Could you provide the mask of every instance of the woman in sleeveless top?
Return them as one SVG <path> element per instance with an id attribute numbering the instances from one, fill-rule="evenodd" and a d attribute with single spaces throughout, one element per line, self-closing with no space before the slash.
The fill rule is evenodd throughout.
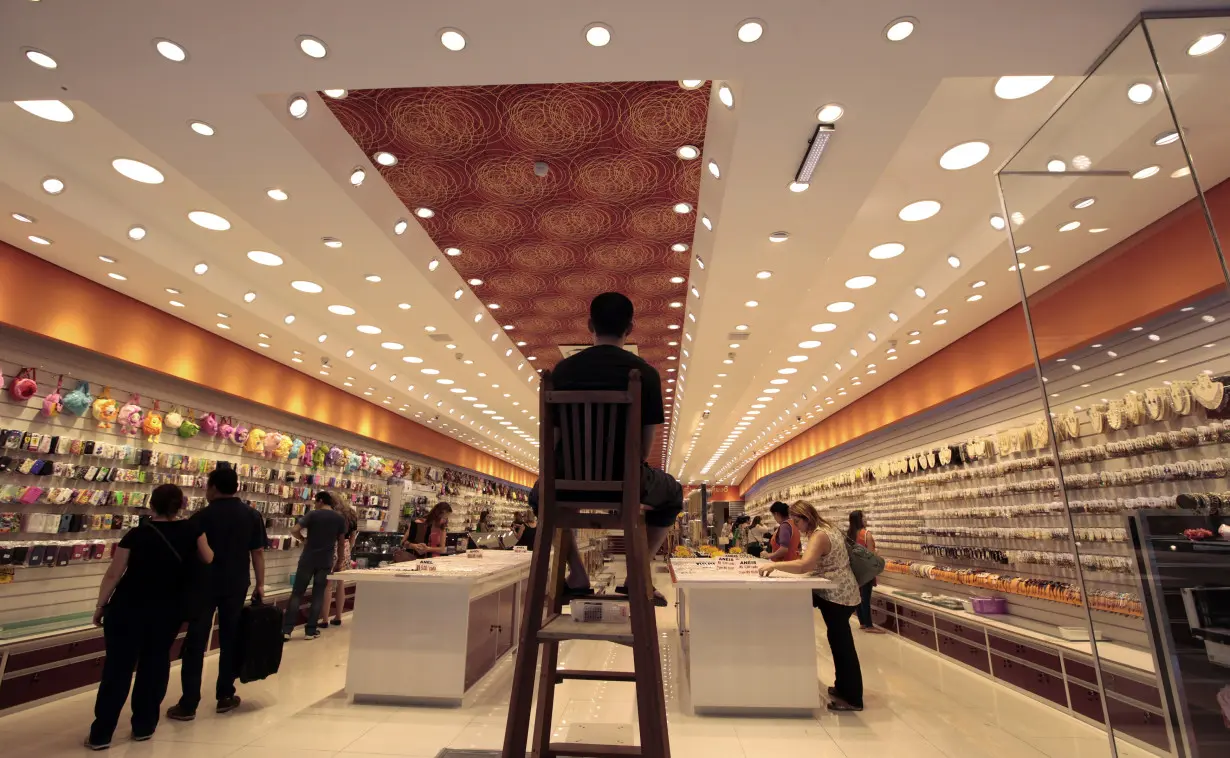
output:
<path id="1" fill-rule="evenodd" d="M 407 528 L 402 540 L 402 547 L 412 553 L 415 558 L 426 558 L 447 554 L 446 533 L 449 515 L 453 512 L 449 503 L 441 502 L 435 505 L 425 518 L 414 520 Z"/>
<path id="2" fill-rule="evenodd" d="M 867 528 L 865 516 L 862 510 L 854 510 L 849 515 L 849 524 L 846 535 L 848 544 L 858 544 L 874 552 L 875 548 L 874 538 Z M 868 633 L 883 634 L 885 631 L 875 626 L 872 618 L 871 609 L 872 588 L 877 584 L 873 579 L 860 587 L 860 602 L 857 613 L 861 630 Z"/>
<path id="3" fill-rule="evenodd" d="M 532 551 L 534 547 L 537 529 L 537 522 L 536 515 L 533 510 L 527 510 L 519 516 L 520 523 L 513 526 L 517 537 L 515 545 L 525 547 Z"/>
<path id="4" fill-rule="evenodd" d="M 767 564 L 760 568 L 761 576 L 769 576 L 775 571 L 822 577 L 833 581 L 833 587 L 813 591 L 813 604 L 819 609 L 827 627 L 827 636 L 835 667 L 835 684 L 828 691 L 832 699 L 828 705 L 830 711 L 861 711 L 863 707 L 863 687 L 860 666 L 849 621 L 860 601 L 859 587 L 851 567 L 843 533 L 819 515 L 810 502 L 799 500 L 789 506 L 790 521 L 806 540 L 801 559 Z"/>

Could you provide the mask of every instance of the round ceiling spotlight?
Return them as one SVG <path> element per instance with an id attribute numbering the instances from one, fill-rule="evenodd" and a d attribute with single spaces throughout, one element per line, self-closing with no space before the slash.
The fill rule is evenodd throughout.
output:
<path id="1" fill-rule="evenodd" d="M 690 90 L 698 89 L 704 84 L 705 80 L 679 80 L 679 84 L 683 89 Z"/>
<path id="2" fill-rule="evenodd" d="M 790 236 L 789 232 L 785 231 L 779 231 L 769 234 L 769 240 L 772 243 L 780 243 L 788 240 Z"/>
<path id="3" fill-rule="evenodd" d="M 901 220 L 909 222 L 919 221 L 928 219 L 936 215 L 941 209 L 941 202 L 933 200 L 921 200 L 908 204 L 899 211 L 898 215 Z"/>
<path id="4" fill-rule="evenodd" d="M 841 118 L 844 114 L 844 107 L 836 103 L 830 103 L 821 107 L 817 113 L 817 119 L 820 123 L 829 124 L 833 124 Z"/>
<path id="5" fill-rule="evenodd" d="M 1055 77 L 1047 75 L 1039 76 L 1023 75 L 1025 76 L 1001 76 L 994 85 L 994 93 L 999 99 L 1012 100 L 1023 98 L 1038 92 L 1050 83 Z"/>
<path id="6" fill-rule="evenodd" d="M 1227 34 L 1218 32 L 1204 35 L 1199 38 L 1188 47 L 1187 55 L 1195 57 L 1206 55 L 1221 47 L 1225 41 Z"/>
<path id="7" fill-rule="evenodd" d="M 336 249 L 342 247 L 344 243 L 340 240 L 332 237 L 322 237 L 321 240 L 324 245 L 332 249 Z"/>
<path id="8" fill-rule="evenodd" d="M 972 141 L 957 145 L 949 149 L 939 158 L 940 167 L 947 170 L 962 170 L 976 165 L 984 160 L 989 155 L 990 147 L 988 143 L 981 141 Z"/>
<path id="9" fill-rule="evenodd" d="M 191 130 L 201 136 L 212 136 L 215 134 L 215 130 L 212 126 L 205 122 L 197 120 L 193 120 L 188 122 Z"/>
<path id="10" fill-rule="evenodd" d="M 997 214 L 994 214 L 989 217 L 989 223 L 992 228 L 998 231 L 1003 231 L 1006 227 L 1006 223 L 1003 217 Z"/>
<path id="11" fill-rule="evenodd" d="M 405 233 L 408 227 L 408 222 L 404 219 L 399 219 L 395 224 L 393 228 L 395 234 L 399 236 Z"/>
<path id="12" fill-rule="evenodd" d="M 36 219 L 33 217 L 26 214 L 16 213 L 12 213 L 11 217 L 16 220 L 23 223 L 35 223 Z"/>
<path id="13" fill-rule="evenodd" d="M 356 326 L 356 330 L 363 334 L 376 335 L 381 334 L 382 330 L 378 327 L 370 325 L 363 324 Z"/>
<path id="14" fill-rule="evenodd" d="M 1144 104 L 1150 102 L 1154 96 L 1155 92 L 1153 85 L 1143 82 L 1138 82 L 1129 86 L 1127 92 L 1127 96 L 1130 101 L 1136 104 Z"/>
<path id="15" fill-rule="evenodd" d="M 612 38 L 612 33 L 610 28 L 604 24 L 600 23 L 593 23 L 584 28 L 584 37 L 588 44 L 595 47 L 603 47 L 609 44 Z"/>
<path id="16" fill-rule="evenodd" d="M 314 282 L 303 280 L 296 280 L 291 282 L 291 286 L 298 291 L 310 294 L 318 294 L 323 291 L 323 287 L 320 285 Z"/>
<path id="17" fill-rule="evenodd" d="M 272 200 L 280 202 L 288 199 L 289 195 L 285 191 L 278 188 L 270 188 L 266 193 Z"/>
<path id="18" fill-rule="evenodd" d="M 1078 210 L 1087 208 L 1095 204 L 1096 200 L 1094 197 L 1086 197 L 1084 198 L 1080 198 L 1072 202 L 1071 207 Z"/>
<path id="19" fill-rule="evenodd" d="M 727 84 L 721 84 L 718 90 L 718 98 L 723 105 L 729 109 L 733 109 L 734 105 L 734 99 L 733 92 Z"/>
<path id="20" fill-rule="evenodd" d="M 445 28 L 439 31 L 439 38 L 442 45 L 448 50 L 454 52 L 458 52 L 464 49 L 467 43 L 466 37 L 460 30 L 453 28 Z"/>
<path id="21" fill-rule="evenodd" d="M 764 22 L 758 19 L 753 18 L 741 22 L 737 28 L 737 38 L 744 43 L 753 43 L 759 40 L 763 36 L 764 30 Z"/>
<path id="22" fill-rule="evenodd" d="M 789 190 L 794 193 L 800 193 L 805 191 L 810 187 L 809 183 L 794 181 L 787 186 Z"/>
<path id="23" fill-rule="evenodd" d="M 373 156 L 373 160 L 380 165 L 388 167 L 396 165 L 398 161 L 397 157 L 391 153 L 386 151 L 378 151 Z"/>
<path id="24" fill-rule="evenodd" d="M 865 289 L 875 285 L 877 281 L 876 277 L 868 275 L 861 275 L 849 279 L 845 282 L 845 286 L 850 289 Z"/>
<path id="25" fill-rule="evenodd" d="M 357 187 L 362 185 L 366 177 L 365 169 L 357 166 L 351 170 L 349 177 L 349 181 L 352 186 Z"/>
<path id="26" fill-rule="evenodd" d="M 1160 167 L 1156 165 L 1151 165 L 1141 169 L 1132 174 L 1132 179 L 1143 179 L 1151 177 L 1158 173 L 1160 171 Z"/>
<path id="27" fill-rule="evenodd" d="M 713 161 L 709 161 L 707 165 L 708 170 L 711 175 L 716 179 L 721 179 L 720 170 L 717 164 Z"/>
<path id="28" fill-rule="evenodd" d="M 46 238 L 35 235 L 29 235 L 28 238 L 33 243 L 46 246 L 52 244 L 50 240 Z"/>
<path id="29" fill-rule="evenodd" d="M 243 300 L 247 303 L 251 303 L 256 299 L 257 295 L 255 291 L 247 291 L 243 296 Z"/>
<path id="30" fill-rule="evenodd" d="M 230 229 L 231 225 L 229 221 L 219 215 L 210 212 L 197 210 L 188 213 L 188 217 L 190 221 L 199 226 L 206 229 L 216 231 L 225 231 Z"/>
<path id="31" fill-rule="evenodd" d="M 137 182 L 148 184 L 161 184 L 164 180 L 164 176 L 160 171 L 149 165 L 129 158 L 118 158 L 112 161 L 113 168 L 122 175 Z"/>
<path id="32" fill-rule="evenodd" d="M 332 99 L 343 99 L 348 96 L 348 91 L 345 89 L 327 89 L 322 91 L 324 95 L 328 96 Z"/>
<path id="33" fill-rule="evenodd" d="M 874 247 L 868 253 L 871 258 L 879 260 L 885 260 L 894 258 L 900 255 L 906 250 L 904 244 L 894 242 L 880 244 Z"/>
<path id="34" fill-rule="evenodd" d="M 199 275 L 203 275 L 209 271 L 209 267 L 207 263 L 202 262 L 194 265 L 193 270 L 194 274 Z"/>
<path id="35" fill-rule="evenodd" d="M 891 22 L 884 30 L 884 34 L 887 40 L 891 42 L 899 42 L 908 38 L 915 30 L 917 23 L 916 19 L 909 17 L 902 17 Z"/>
<path id="36" fill-rule="evenodd" d="M 675 252 L 686 252 L 690 247 L 685 243 L 676 243 L 671 246 L 671 250 Z"/>
<path id="37" fill-rule="evenodd" d="M 59 123 L 71 122 L 74 118 L 74 114 L 71 108 L 59 100 L 29 100 L 27 101 L 13 101 L 16 106 L 29 113 L 43 119 Z"/>
<path id="38" fill-rule="evenodd" d="M 290 97 L 287 107 L 289 115 L 296 119 L 302 119 L 307 115 L 309 107 L 309 103 L 306 97 L 301 94 L 295 94 Z"/>
<path id="39" fill-rule="evenodd" d="M 426 207 L 419 207 L 414 210 L 414 214 L 419 218 L 424 219 L 432 218 L 436 215 L 434 210 Z"/>
<path id="40" fill-rule="evenodd" d="M 1164 146 L 1178 141 L 1179 135 L 1177 131 L 1173 130 L 1168 130 L 1156 136 L 1153 142 L 1154 146 Z"/>
<path id="41" fill-rule="evenodd" d="M 33 48 L 26 48 L 23 53 L 27 59 L 34 64 L 46 69 L 53 69 L 57 68 L 57 62 L 48 54 L 40 50 Z"/>
<path id="42" fill-rule="evenodd" d="M 1067 171 L 1067 164 L 1063 159 L 1056 157 L 1048 160 L 1046 167 L 1046 171 L 1054 173 L 1061 173 Z"/>
<path id="43" fill-rule="evenodd" d="M 700 151 L 697 147 L 690 145 L 685 145 L 680 147 L 676 151 L 676 156 L 684 160 L 693 160 L 700 156 Z"/>
<path id="44" fill-rule="evenodd" d="M 826 310 L 833 313 L 840 313 L 847 312 L 854 309 L 855 305 L 854 303 L 846 301 L 838 301 L 827 305 Z M 812 331 L 816 331 L 815 326 Z"/>
<path id="45" fill-rule="evenodd" d="M 147 232 L 145 228 L 139 225 L 134 225 L 127 230 L 127 235 L 130 240 L 137 241 L 143 240 L 146 236 Z"/>
<path id="46" fill-rule="evenodd" d="M 336 305 L 329 305 L 327 309 L 330 312 L 336 315 L 345 316 L 351 316 L 355 314 L 356 310 L 349 306 L 334 304 Z"/>
<path id="47" fill-rule="evenodd" d="M 674 212 L 681 214 L 685 214 L 690 213 L 693 209 L 690 203 L 683 202 L 679 202 L 673 206 Z"/>
<path id="48" fill-rule="evenodd" d="M 306 55 L 314 59 L 322 59 L 326 57 L 328 53 L 327 47 L 323 41 L 311 35 L 301 35 L 295 39 L 301 51 Z"/>
<path id="49" fill-rule="evenodd" d="M 370 274 L 365 277 L 365 281 L 372 283 L 379 283 L 382 281 L 382 277 L 378 275 L 374 274 Z"/>
<path id="50" fill-rule="evenodd" d="M 186 61 L 187 57 L 187 52 L 182 46 L 170 40 L 161 38 L 153 40 L 156 51 L 166 59 L 177 63 Z"/>

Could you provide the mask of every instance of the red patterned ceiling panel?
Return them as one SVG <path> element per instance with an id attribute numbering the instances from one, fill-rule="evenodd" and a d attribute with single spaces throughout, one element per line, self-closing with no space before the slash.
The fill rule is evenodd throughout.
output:
<path id="1" fill-rule="evenodd" d="M 397 157 L 397 164 L 378 168 L 410 212 L 429 207 L 436 215 L 419 221 L 440 249 L 455 247 L 463 253 L 447 259 L 465 279 L 482 281 L 471 287 L 501 325 L 512 325 L 511 336 L 538 369 L 551 368 L 560 358 L 557 345 L 588 344 L 586 323 L 589 299 L 603 291 L 622 291 L 635 302 L 636 324 L 632 338 L 642 356 L 670 380 L 676 367 L 683 316 L 686 285 L 669 280 L 688 276 L 696 213 L 676 213 L 676 203 L 697 204 L 702 160 L 681 161 L 675 150 L 687 144 L 703 150 L 710 86 L 685 91 L 677 82 L 634 82 L 626 83 L 530 85 L 352 91 L 344 100 L 324 99 L 349 134 L 369 156 L 384 150 Z M 547 176 L 534 175 L 537 160 L 549 165 Z M 690 251 L 671 251 L 675 244 L 686 245 Z"/>

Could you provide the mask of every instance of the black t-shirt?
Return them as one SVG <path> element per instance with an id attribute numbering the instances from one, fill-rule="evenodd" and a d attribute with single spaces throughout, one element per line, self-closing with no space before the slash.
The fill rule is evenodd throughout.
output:
<path id="1" fill-rule="evenodd" d="M 150 521 L 128 531 L 118 545 L 130 551 L 127 567 L 109 602 L 109 607 L 141 610 L 162 608 L 175 611 L 199 561 L 196 541 L 201 533 L 199 525 L 190 521 Z"/>
<path id="2" fill-rule="evenodd" d="M 335 552 L 339 537 L 345 536 L 348 524 L 343 515 L 329 508 L 316 508 L 302 518 L 298 524 L 305 532 L 305 540 L 299 562 L 300 567 L 316 569 L 332 567 L 335 561 Z"/>
<path id="3" fill-rule="evenodd" d="M 236 497 L 224 497 L 211 502 L 203 509 L 193 515 L 192 519 L 206 535 L 215 557 L 207 572 L 209 579 L 208 589 L 217 595 L 244 594 L 250 585 L 251 551 L 265 548 L 267 541 L 263 519 L 260 514 Z"/>
<path id="4" fill-rule="evenodd" d="M 558 390 L 627 390 L 629 370 L 637 369 L 641 372 L 641 419 L 642 427 L 664 423 L 663 395 L 660 376 L 655 368 L 638 356 L 622 348 L 611 345 L 594 345 L 559 362 L 552 371 L 553 387 Z"/>

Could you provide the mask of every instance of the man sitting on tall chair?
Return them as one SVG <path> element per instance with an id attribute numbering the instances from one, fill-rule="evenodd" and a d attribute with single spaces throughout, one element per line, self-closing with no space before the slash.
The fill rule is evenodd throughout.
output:
<path id="1" fill-rule="evenodd" d="M 621 293 L 610 292 L 597 295 L 591 302 L 588 326 L 594 345 L 561 361 L 552 370 L 553 388 L 557 390 L 627 390 L 629 371 L 639 369 L 641 378 L 641 449 L 643 458 L 647 460 L 659 426 L 664 422 L 664 415 L 661 380 L 657 370 L 638 356 L 624 349 L 624 345 L 633 328 L 633 303 Z M 682 487 L 674 478 L 642 460 L 640 503 L 647 508 L 645 517 L 649 557 L 656 556 L 683 507 Z M 567 540 L 569 571 L 566 583 L 568 597 L 592 595 L 589 577 L 573 540 Z M 538 490 L 537 484 L 530 495 L 530 505 L 537 510 Z M 665 598 L 655 590 L 654 604 L 666 606 Z M 628 594 L 625 586 L 615 588 L 618 594 Z"/>

